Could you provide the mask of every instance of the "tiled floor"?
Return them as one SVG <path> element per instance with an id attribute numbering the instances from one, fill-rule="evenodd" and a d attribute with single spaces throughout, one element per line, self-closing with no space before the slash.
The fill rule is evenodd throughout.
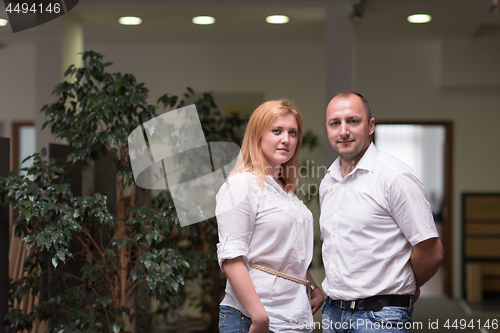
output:
<path id="1" fill-rule="evenodd" d="M 470 312 L 464 302 L 446 298 L 422 298 L 415 304 L 415 308 L 413 316 L 413 322 L 420 326 L 412 330 L 412 332 L 425 333 L 447 332 L 466 333 L 485 333 L 500 332 L 500 312 L 478 313 L 480 312 Z"/>
<path id="2" fill-rule="evenodd" d="M 464 302 L 465 305 L 472 314 L 486 314 L 491 313 L 496 314 L 500 314 L 500 293 L 491 293 L 487 294 L 485 293 L 483 298 L 483 302 L 479 303 Z"/>

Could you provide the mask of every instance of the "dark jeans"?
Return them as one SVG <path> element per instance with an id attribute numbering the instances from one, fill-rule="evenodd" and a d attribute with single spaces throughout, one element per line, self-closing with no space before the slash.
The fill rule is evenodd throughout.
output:
<path id="1" fill-rule="evenodd" d="M 322 309 L 323 314 L 322 319 L 323 333 L 392 333 L 397 332 L 408 333 L 412 325 L 411 314 L 412 316 L 413 306 L 406 307 L 390 306 L 384 306 L 380 311 L 365 310 L 361 308 L 359 310 L 345 309 L 341 309 L 339 305 L 333 303 L 332 299 L 328 297 L 325 302 Z"/>

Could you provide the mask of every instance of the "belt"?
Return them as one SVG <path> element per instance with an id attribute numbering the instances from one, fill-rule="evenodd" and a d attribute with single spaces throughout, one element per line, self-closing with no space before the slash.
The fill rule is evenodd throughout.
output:
<path id="1" fill-rule="evenodd" d="M 311 293 L 312 291 L 309 284 L 309 280 L 306 280 L 295 277 L 266 267 L 250 262 L 247 264 L 251 267 L 276 276 L 301 284 L 305 285 L 309 302 L 311 302 Z"/>
<path id="2" fill-rule="evenodd" d="M 333 304 L 339 305 L 341 309 L 349 309 L 358 310 L 361 308 L 365 310 L 377 311 L 381 310 L 385 306 L 392 306 L 409 307 L 410 305 L 411 295 L 379 295 L 361 299 L 348 301 L 340 300 L 332 300 Z"/>

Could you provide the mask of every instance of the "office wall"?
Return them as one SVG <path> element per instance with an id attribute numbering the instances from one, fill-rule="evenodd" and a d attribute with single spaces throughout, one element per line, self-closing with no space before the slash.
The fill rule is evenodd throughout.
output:
<path id="1" fill-rule="evenodd" d="M 498 147 L 498 127 L 500 123 L 500 87 L 493 76 L 482 77 L 489 60 L 493 71 L 498 68 L 498 59 L 489 55 L 498 53 L 500 45 L 495 39 L 479 41 L 475 40 L 400 42 L 358 42 L 356 60 L 356 89 L 363 93 L 371 103 L 374 117 L 380 120 L 452 120 L 454 124 L 453 161 L 453 256 L 454 296 L 460 296 L 461 218 L 461 193 L 468 191 L 486 192 L 491 191 L 500 192 L 500 178 L 497 173 L 500 168 L 500 151 Z M 474 51 L 479 43 L 482 55 Z"/>
<path id="2" fill-rule="evenodd" d="M 262 93 L 264 100 L 287 97 L 294 102 L 303 115 L 304 128 L 314 130 L 321 139 L 319 144 L 323 145 L 324 130 L 325 92 L 325 49 L 323 43 L 313 42 L 310 43 L 263 43 L 219 44 L 200 43 L 146 44 L 127 45 L 113 44 L 97 44 L 85 43 L 85 50 L 91 49 L 107 56 L 104 60 L 114 62 L 109 71 L 116 72 L 129 72 L 134 74 L 138 81 L 145 82 L 150 91 L 150 103 L 156 103 L 157 98 L 165 93 L 182 95 L 186 86 L 190 86 L 197 92 L 211 91 L 217 93 Z M 324 165 L 324 149 L 321 145 L 311 153 L 306 151 L 302 158 L 311 160 L 311 165 Z M 314 180 L 319 184 L 320 178 L 315 175 Z"/>
<path id="3" fill-rule="evenodd" d="M 159 96 L 165 93 L 182 94 L 186 86 L 190 86 L 198 92 L 209 91 L 223 93 L 255 92 L 263 94 L 265 100 L 284 97 L 291 99 L 303 113 L 306 127 L 313 128 L 324 127 L 324 119 L 317 119 L 316 113 L 325 109 L 324 100 L 324 78 L 325 50 L 322 43 L 272 43 L 212 44 L 204 43 L 182 44 L 139 44 L 131 45 L 109 44 L 85 44 L 85 50 L 91 49 L 107 56 L 106 60 L 114 63 L 109 70 L 133 73 L 139 81 L 143 81 L 150 90 L 150 102 L 154 103 Z"/>
<path id="4" fill-rule="evenodd" d="M 17 121 L 33 121 L 35 117 L 35 44 L 10 44 L 0 48 L 0 136 L 7 137 L 11 137 L 11 130 L 12 122 Z"/>

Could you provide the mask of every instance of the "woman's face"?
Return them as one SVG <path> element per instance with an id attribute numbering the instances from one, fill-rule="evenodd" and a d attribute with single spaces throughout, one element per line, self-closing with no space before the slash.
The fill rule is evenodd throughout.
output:
<path id="1" fill-rule="evenodd" d="M 268 128 L 264 132 L 261 138 L 260 143 L 267 167 L 271 167 L 273 168 L 278 167 L 290 160 L 294 153 L 297 146 L 298 134 L 298 125 L 295 117 L 291 114 L 287 114 L 278 116 L 273 120 Z"/>

